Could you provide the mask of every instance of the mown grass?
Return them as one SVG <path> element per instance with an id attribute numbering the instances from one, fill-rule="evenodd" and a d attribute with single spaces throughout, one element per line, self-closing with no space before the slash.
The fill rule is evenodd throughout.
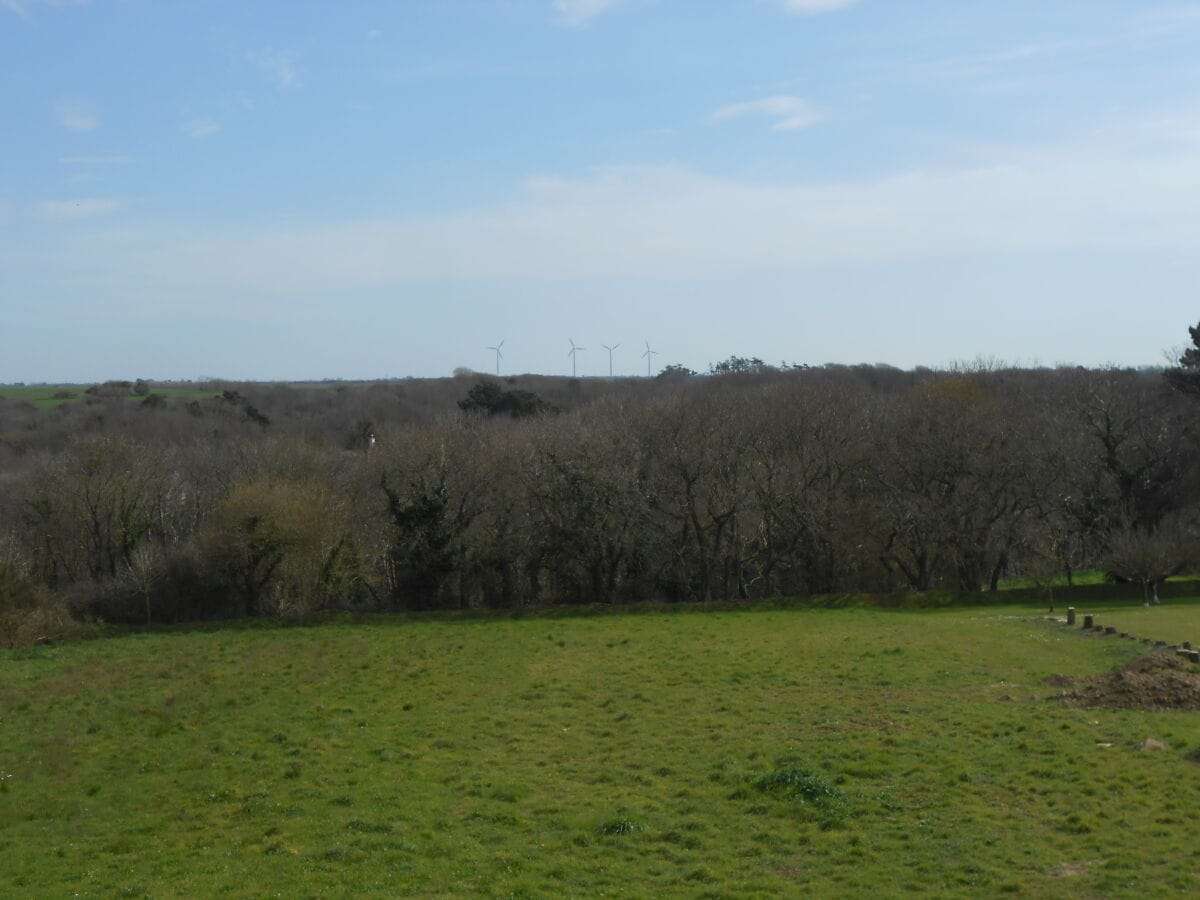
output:
<path id="1" fill-rule="evenodd" d="M 308 895 L 481 894 L 511 896 L 699 896 L 1014 893 L 1035 896 L 1157 896 L 1200 891 L 1194 798 L 1200 786 L 1200 765 L 1186 757 L 1200 742 L 1197 714 L 1063 709 L 1041 681 L 1052 673 L 1091 674 L 1125 661 L 1137 650 L 1131 642 L 1090 639 L 1044 620 L 1030 607 L 917 611 L 827 610 L 684 613 L 486 621 L 385 620 L 306 627 L 155 632 L 6 653 L 0 660 L 0 867 L 14 895 Z M 1137 750 L 1147 736 L 1169 745 L 1157 754 Z"/>
<path id="2" fill-rule="evenodd" d="M 1135 635 L 1140 638 L 1177 645 L 1189 640 L 1194 648 L 1200 649 L 1200 606 L 1196 602 L 1167 599 L 1160 604 L 1146 608 L 1139 603 L 1103 604 L 1089 604 L 1077 608 L 1077 618 L 1084 613 L 1092 614 L 1099 625 L 1116 627 L 1118 631 Z"/>

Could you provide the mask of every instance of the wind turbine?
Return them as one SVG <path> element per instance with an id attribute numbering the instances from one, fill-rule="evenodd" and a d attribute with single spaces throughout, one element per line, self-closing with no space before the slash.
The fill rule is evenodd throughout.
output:
<path id="1" fill-rule="evenodd" d="M 494 351 L 496 355 L 496 375 L 499 376 L 500 370 L 500 361 L 503 359 L 501 349 L 505 341 L 503 340 L 496 345 L 487 347 L 486 349 Z"/>
<path id="2" fill-rule="evenodd" d="M 647 378 L 652 377 L 651 369 L 652 365 L 652 358 L 654 355 L 658 355 L 658 351 L 653 351 L 650 346 L 648 341 L 646 341 L 646 352 L 642 356 L 647 359 Z"/>
<path id="3" fill-rule="evenodd" d="M 611 346 L 607 345 L 601 345 L 604 349 L 608 351 L 609 357 L 609 377 L 612 378 L 613 374 L 613 366 L 612 357 L 613 351 L 621 346 L 619 342 Z"/>
<path id="4" fill-rule="evenodd" d="M 571 349 L 568 354 L 572 359 L 573 377 L 576 377 L 576 356 L 577 352 L 586 350 L 587 348 L 575 345 L 573 339 L 569 339 Z"/>

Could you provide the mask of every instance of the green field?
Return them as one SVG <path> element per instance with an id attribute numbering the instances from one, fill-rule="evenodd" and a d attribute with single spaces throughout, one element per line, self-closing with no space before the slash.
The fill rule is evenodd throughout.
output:
<path id="1" fill-rule="evenodd" d="M 840 610 L 656 613 L 500 620 L 379 619 L 308 626 L 162 631 L 9 652 L 0 657 L 0 859 L 8 893 L 53 896 L 378 896 L 408 893 L 516 896 L 692 896 L 1013 893 L 1035 896 L 1154 896 L 1200 892 L 1200 848 L 1195 839 L 1200 713 L 1069 709 L 1054 701 L 1047 675 L 1100 673 L 1141 651 L 1133 642 L 1091 637 L 1046 621 L 1032 606 L 907 612 Z M 1131 606 L 1093 610 L 1099 619 L 1174 641 L 1200 636 L 1200 603 L 1178 603 L 1147 611 Z M 1168 745 L 1155 753 L 1138 749 L 1146 737 Z"/>
<path id="2" fill-rule="evenodd" d="M 1133 634 L 1141 638 L 1156 641 L 1160 640 L 1173 645 L 1187 640 L 1200 649 L 1200 607 L 1190 601 L 1184 602 L 1165 600 L 1161 605 L 1144 609 L 1140 604 L 1103 605 L 1093 604 L 1080 608 L 1081 612 L 1093 613 L 1097 624 L 1116 627 L 1119 631 Z"/>
<path id="3" fill-rule="evenodd" d="M 40 409 L 54 408 L 65 403 L 76 403 L 86 399 L 90 384 L 16 385 L 0 384 L 0 398 L 28 402 Z M 159 395 L 168 400 L 182 401 L 213 398 L 219 391 L 209 388 L 200 388 L 184 383 L 177 386 L 151 383 L 150 392 Z M 361 384 L 366 382 L 329 381 L 325 382 L 286 382 L 282 384 L 308 389 L 331 390 L 350 384 Z M 132 402 L 141 402 L 145 397 L 130 392 L 126 399 Z"/>
<path id="4" fill-rule="evenodd" d="M 28 402 L 40 409 L 52 408 L 63 404 L 80 402 L 86 398 L 86 391 L 90 385 L 0 385 L 0 398 Z M 214 392 L 210 390 L 200 390 L 190 387 L 172 387 L 154 385 L 151 392 L 170 400 L 180 401 L 213 397 Z M 140 402 L 145 398 L 130 393 L 127 399 L 131 402 Z"/>

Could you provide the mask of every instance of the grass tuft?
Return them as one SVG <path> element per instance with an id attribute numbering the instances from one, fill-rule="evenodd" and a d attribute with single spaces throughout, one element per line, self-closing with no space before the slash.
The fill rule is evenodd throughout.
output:
<path id="1" fill-rule="evenodd" d="M 777 768 L 753 779 L 753 784 L 759 791 L 805 803 L 831 804 L 845 799 L 843 793 L 831 782 L 806 768 L 797 765 L 798 761 L 793 758 L 784 758 L 777 761 Z"/>
<path id="2" fill-rule="evenodd" d="M 625 818 L 616 817 L 604 820 L 598 827 L 597 832 L 602 836 L 624 836 L 631 835 L 645 831 L 647 827 L 644 823 Z"/>

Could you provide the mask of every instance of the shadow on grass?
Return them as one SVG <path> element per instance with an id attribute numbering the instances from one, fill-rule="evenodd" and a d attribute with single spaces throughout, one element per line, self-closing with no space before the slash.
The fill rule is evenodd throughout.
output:
<path id="1" fill-rule="evenodd" d="M 880 594 L 854 593 L 769 598 L 751 601 L 676 602 L 658 601 L 607 605 L 591 604 L 522 607 L 502 609 L 475 608 L 423 611 L 369 612 L 330 610 L 284 617 L 224 619 L 147 626 L 107 624 L 97 627 L 88 637 L 109 637 L 172 633 L 193 633 L 273 630 L 341 625 L 401 626 L 417 622 L 546 620 L 635 615 L 656 615 L 705 612 L 755 612 L 789 610 L 856 609 L 903 612 L 1001 607 L 1027 608 L 1031 615 L 1048 610 L 1044 592 L 1029 587 L 995 592 L 967 592 L 939 591 Z M 1084 604 L 1096 610 L 1142 607 L 1141 587 L 1130 584 L 1093 584 L 1055 589 L 1054 598 L 1056 611 Z M 1200 605 L 1200 579 L 1171 582 L 1160 587 L 1159 596 L 1173 605 Z"/>

